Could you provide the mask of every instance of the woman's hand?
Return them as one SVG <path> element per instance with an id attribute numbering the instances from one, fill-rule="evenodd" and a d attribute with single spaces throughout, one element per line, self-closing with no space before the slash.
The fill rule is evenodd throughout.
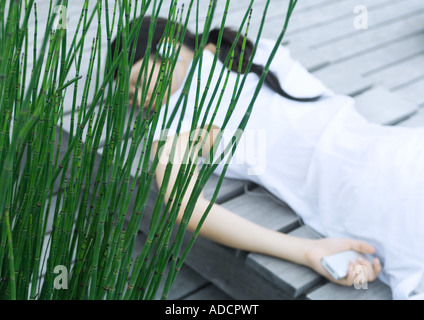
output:
<path id="1" fill-rule="evenodd" d="M 355 279 L 361 274 L 358 274 L 358 270 L 364 271 L 365 281 L 370 282 L 376 279 L 382 268 L 378 258 L 373 259 L 372 263 L 366 259 L 360 258 L 356 261 L 352 261 L 349 263 L 347 276 L 344 279 L 336 280 L 326 271 L 321 262 L 323 257 L 343 251 L 348 250 L 354 250 L 360 253 L 367 254 L 371 254 L 375 251 L 373 247 L 363 241 L 352 240 L 348 239 L 343 239 L 323 238 L 325 239 L 314 240 L 305 253 L 308 266 L 331 281 L 341 285 L 350 286 L 359 281 Z M 361 270 L 357 268 L 361 266 Z M 360 278 L 362 282 L 364 279 Z"/>

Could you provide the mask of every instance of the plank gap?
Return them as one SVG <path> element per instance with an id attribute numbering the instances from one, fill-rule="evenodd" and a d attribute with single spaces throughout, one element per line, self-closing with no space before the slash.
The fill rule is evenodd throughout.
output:
<path id="1" fill-rule="evenodd" d="M 291 35 L 297 33 L 307 31 L 307 30 L 333 23 L 344 19 L 348 19 L 354 17 L 354 13 L 352 9 L 351 12 L 342 15 L 337 17 L 333 17 L 324 21 L 319 22 L 311 24 L 308 25 L 297 29 L 290 30 L 289 34 Z M 384 7 L 389 5 L 393 5 L 393 1 L 392 0 L 388 0 L 388 1 L 378 4 L 372 5 L 368 5 L 367 7 L 368 11 L 378 8 Z M 321 6 L 317 8 L 321 9 Z M 405 1 L 407 0 L 402 0 Z"/>
<path id="2" fill-rule="evenodd" d="M 373 69 L 370 70 L 362 74 L 365 77 L 367 77 L 384 70 L 395 66 L 411 60 L 424 54 L 424 50 L 419 52 L 418 52 L 400 59 L 396 61 L 394 61 L 386 65 Z"/>
<path id="3" fill-rule="evenodd" d="M 403 15 L 397 16 L 388 20 L 383 21 L 372 26 L 372 29 L 375 30 L 403 20 L 407 18 L 410 18 L 423 13 L 424 9 L 420 10 L 417 10 L 411 13 L 408 13 Z M 327 40 L 323 42 L 315 44 L 310 47 L 312 49 L 316 49 L 334 44 L 334 42 L 348 38 L 358 35 L 358 31 L 356 30 L 351 32 L 350 32 Z"/>
<path id="4" fill-rule="evenodd" d="M 424 29 L 421 29 L 421 30 L 396 38 L 393 39 L 379 44 L 375 46 L 356 52 L 353 54 L 349 55 L 336 59 L 332 61 L 332 64 L 338 64 L 348 60 L 352 58 L 356 58 L 359 56 L 370 53 L 370 52 L 384 48 L 396 43 L 419 36 L 424 34 Z"/>
<path id="5" fill-rule="evenodd" d="M 423 78 L 424 80 L 424 75 L 420 75 L 406 82 L 393 87 L 389 90 L 394 91 L 400 90 L 406 87 L 407 87 L 412 84 L 421 81 Z"/>

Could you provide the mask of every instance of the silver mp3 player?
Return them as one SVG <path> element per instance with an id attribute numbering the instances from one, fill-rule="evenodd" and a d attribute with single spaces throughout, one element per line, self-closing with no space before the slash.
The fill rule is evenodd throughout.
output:
<path id="1" fill-rule="evenodd" d="M 365 256 L 353 250 L 349 250 L 341 252 L 322 258 L 322 264 L 325 268 L 332 276 L 334 279 L 339 280 L 344 278 L 347 276 L 347 272 L 348 266 L 350 261 L 356 261 L 357 258 L 361 257 L 365 259 Z"/>

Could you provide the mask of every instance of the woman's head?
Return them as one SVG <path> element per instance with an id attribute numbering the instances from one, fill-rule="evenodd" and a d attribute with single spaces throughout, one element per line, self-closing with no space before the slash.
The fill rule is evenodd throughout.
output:
<path id="1" fill-rule="evenodd" d="M 151 24 L 151 17 L 146 16 L 142 20 L 139 35 L 137 40 L 137 44 L 135 50 L 134 62 L 136 62 L 143 59 L 146 53 L 148 44 L 150 28 Z M 153 56 L 156 54 L 159 45 L 163 37 L 167 27 L 168 19 L 158 17 L 156 21 L 152 36 L 151 42 L 150 55 Z M 111 44 L 112 54 L 115 52 L 116 42 L 117 39 L 114 39 Z M 133 29 L 134 23 L 132 20 L 129 25 L 129 30 Z M 122 43 L 119 43 L 119 52 L 122 48 Z M 130 51 L 134 49 L 132 45 Z M 186 44 L 186 40 L 185 39 L 183 43 Z"/>
<path id="2" fill-rule="evenodd" d="M 167 28 L 168 20 L 164 18 L 158 18 L 153 33 L 148 64 L 148 75 L 153 70 L 152 80 L 148 90 L 145 106 L 149 102 L 153 94 L 153 90 L 158 77 L 161 65 L 161 51 L 157 52 Z M 171 94 L 176 91 L 181 84 L 181 79 L 183 79 L 196 47 L 196 42 L 199 43 L 203 35 L 199 34 L 197 40 L 195 35 L 186 29 L 184 38 L 182 42 L 181 51 L 176 63 L 171 84 Z M 151 17 L 145 16 L 142 21 L 134 56 L 134 64 L 131 70 L 130 83 L 130 99 L 134 96 L 136 81 L 139 75 L 140 68 L 144 60 L 147 49 L 149 32 L 151 23 Z M 305 98 L 300 98 L 294 97 L 285 92 L 275 74 L 269 71 L 266 76 L 265 80 L 265 84 L 273 90 L 282 96 L 289 99 L 303 102 L 314 101 L 321 97 Z M 237 37 L 237 32 L 228 28 L 224 28 L 218 57 L 221 62 L 224 62 L 233 44 Z M 254 47 L 252 42 L 246 38 L 243 56 L 241 72 L 245 73 L 248 64 Z M 238 71 L 239 62 L 242 52 L 244 38 L 240 35 L 234 49 L 234 61 L 238 62 L 232 64 L 232 71 Z M 216 45 L 219 37 L 220 29 L 214 29 L 210 31 L 207 43 Z M 264 67 L 253 63 L 249 71 L 260 76 L 264 72 Z M 115 52 L 116 42 L 116 38 L 112 43 L 112 54 Z M 141 89 L 139 91 L 137 102 L 140 103 Z M 154 57 L 158 53 L 159 58 L 155 61 Z M 119 42 L 119 52 L 123 46 Z M 129 28 L 132 28 L 133 24 L 131 21 Z M 179 37 L 179 35 L 174 35 L 174 38 Z M 174 29 L 178 29 L 178 25 Z"/>
<path id="3" fill-rule="evenodd" d="M 134 54 L 134 63 L 131 69 L 130 78 L 130 104 L 135 97 L 135 91 L 137 80 L 145 58 L 147 58 L 147 78 L 151 78 L 148 88 L 145 102 L 145 106 L 148 105 L 154 93 L 155 84 L 159 77 L 161 66 L 162 53 L 157 51 L 161 51 L 159 46 L 163 41 L 163 37 L 166 31 L 168 19 L 158 18 L 155 23 L 151 41 L 150 53 L 148 57 L 145 57 L 148 47 L 148 43 L 150 27 L 152 21 L 150 17 L 144 17 L 142 21 L 138 38 Z M 175 92 L 178 87 L 181 83 L 184 77 L 184 68 L 181 57 L 183 56 L 186 58 L 184 62 L 190 58 L 191 49 L 190 51 L 184 43 L 188 40 L 184 40 L 181 49 L 180 54 L 176 62 L 171 84 L 171 93 Z M 113 39 L 111 46 L 112 56 L 115 52 L 117 43 L 117 39 Z M 137 97 L 137 103 L 139 106 L 142 92 L 140 88 Z M 133 54 L 134 46 L 132 43 L 129 54 L 130 56 Z M 122 45 L 119 41 L 118 53 L 122 50 Z M 129 29 L 133 29 L 134 23 L 130 21 Z M 142 77 L 140 83 L 143 83 L 145 77 Z M 154 58 L 158 52 L 157 60 Z M 114 76 L 117 77 L 117 71 Z M 178 37 L 174 34 L 174 38 Z"/>
<path id="4" fill-rule="evenodd" d="M 179 89 L 183 82 L 186 72 L 193 57 L 193 51 L 184 45 L 182 45 L 179 52 L 177 60 L 174 67 L 169 88 L 171 95 Z M 151 77 L 150 83 L 148 80 L 148 88 L 144 103 L 145 108 L 149 105 L 155 91 L 156 80 L 159 79 L 161 70 L 161 54 L 156 61 L 153 53 L 148 58 L 147 62 L 147 71 L 148 69 L 147 77 Z M 130 99 L 130 105 L 132 105 L 133 100 L 136 100 L 137 105 L 139 105 L 141 100 L 142 95 L 141 90 L 138 90 L 137 97 L 136 99 L 135 96 L 136 86 L 140 71 L 142 69 L 144 61 L 147 57 L 144 57 L 135 62 L 130 72 L 130 85 L 129 89 Z M 166 99 L 168 90 L 166 90 L 164 98 Z M 151 106 L 154 107 L 154 101 Z M 142 78 L 140 84 L 144 80 Z"/>

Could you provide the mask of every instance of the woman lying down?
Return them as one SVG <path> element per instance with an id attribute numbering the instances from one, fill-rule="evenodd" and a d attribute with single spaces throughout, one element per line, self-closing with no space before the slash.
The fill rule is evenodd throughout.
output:
<path id="1" fill-rule="evenodd" d="M 355 269 L 359 266 L 366 271 L 366 282 L 378 278 L 391 287 L 394 299 L 424 299 L 423 283 L 424 269 L 424 128 L 388 127 L 368 122 L 355 110 L 355 101 L 347 96 L 335 94 L 310 74 L 296 61 L 292 59 L 287 48 L 280 46 L 272 63 L 264 85 L 259 93 L 243 135 L 227 169 L 226 177 L 251 181 L 262 186 L 289 205 L 307 224 L 327 238 L 316 240 L 299 238 L 265 228 L 247 220 L 217 204 L 213 205 L 199 234 L 228 247 L 270 255 L 309 267 L 328 279 L 342 285 L 351 286 L 355 280 Z M 222 142 L 226 145 L 238 126 L 251 100 L 263 68 L 275 42 L 263 38 L 260 42 L 240 98 L 223 134 Z M 134 99 L 135 84 L 143 59 L 149 58 L 149 67 L 159 73 L 160 61 L 153 62 L 159 40 L 165 31 L 166 19 L 159 19 L 154 33 L 151 56 L 144 57 L 150 19 L 144 18 L 136 50 L 136 59 L 131 74 L 131 94 Z M 176 104 L 192 62 L 195 38 L 190 32 L 185 37 L 173 75 L 169 107 Z M 368 258 L 359 257 L 348 264 L 345 277 L 337 280 L 323 267 L 322 258 L 351 249 L 364 255 Z M 187 99 L 187 105 L 176 148 L 184 151 L 189 140 L 191 124 L 196 98 L 197 81 L 193 81 Z M 213 62 L 218 30 L 213 30 L 204 51 L 201 71 L 197 68 L 193 78 L 207 79 Z M 173 136 L 178 128 L 175 120 L 168 132 L 168 137 L 156 173 L 156 182 L 161 185 Z M 189 227 L 193 231 L 210 202 L 202 194 L 195 207 Z M 221 106 L 228 105 L 232 98 L 232 90 L 226 90 L 220 109 L 213 122 L 213 129 L 221 128 L 227 109 Z M 221 52 L 228 50 L 235 36 L 233 31 L 225 29 Z M 211 130 L 205 141 L 203 155 L 207 154 L 218 130 Z M 164 115 L 161 111 L 153 149 L 154 157 L 160 135 L 160 126 Z M 168 199 L 178 171 L 177 164 L 173 169 L 166 197 Z M 231 71 L 227 88 L 234 88 L 237 74 Z M 252 45 L 249 40 L 243 59 L 249 61 Z M 191 184 L 184 200 L 179 218 L 180 220 L 190 193 Z M 216 70 L 221 70 L 225 56 L 221 53 Z M 217 82 L 219 72 L 214 73 L 211 88 Z M 224 166 L 223 160 L 214 173 L 220 174 Z M 240 49 L 234 61 L 239 61 Z M 155 84 L 148 90 L 151 96 Z"/>

